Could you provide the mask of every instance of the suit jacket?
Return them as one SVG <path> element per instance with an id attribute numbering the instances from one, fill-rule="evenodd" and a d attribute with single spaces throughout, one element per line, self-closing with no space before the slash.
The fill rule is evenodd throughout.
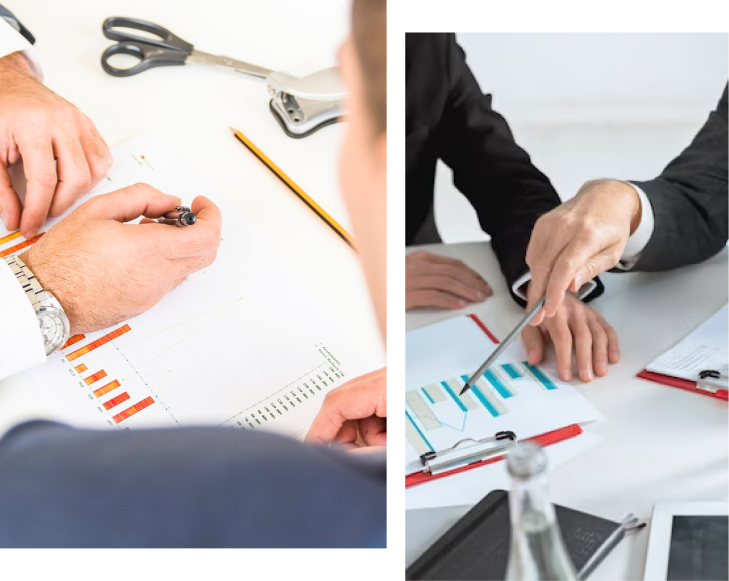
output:
<path id="1" fill-rule="evenodd" d="M 728 172 L 727 127 L 727 86 L 716 109 L 711 112 L 706 122 L 690 144 L 679 156 L 672 160 L 658 177 L 649 181 L 637 181 L 633 182 L 644 190 L 652 205 L 655 218 L 654 230 L 651 238 L 632 270 L 657 271 L 671 269 L 705 260 L 722 249 L 727 243 L 729 184 Z"/>
<path id="2" fill-rule="evenodd" d="M 560 204 L 560 199 L 547 177 L 532 164 L 527 153 L 517 145 L 505 119 L 491 108 L 491 95 L 484 95 L 465 61 L 465 53 L 456 43 L 454 34 L 411 34 L 406 34 L 406 243 L 410 244 L 432 209 L 434 197 L 434 178 L 437 159 L 441 159 L 453 170 L 455 187 L 464 194 L 476 210 L 481 227 L 491 236 L 493 248 L 509 287 L 527 271 L 525 255 L 535 221 L 542 215 Z M 598 280 L 598 286 L 587 299 L 591 299 L 602 293 L 602 286 Z"/>

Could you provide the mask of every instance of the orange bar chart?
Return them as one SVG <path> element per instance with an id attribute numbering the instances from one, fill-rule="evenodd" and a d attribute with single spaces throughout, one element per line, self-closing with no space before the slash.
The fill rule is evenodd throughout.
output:
<path id="1" fill-rule="evenodd" d="M 21 234 L 19 230 L 16 231 L 11 233 L 1 238 L 0 239 L 0 245 L 2 245 L 8 242 L 21 236 Z"/>
<path id="2" fill-rule="evenodd" d="M 87 366 L 86 365 L 82 363 L 74 368 L 77 373 L 81 373 L 87 370 Z"/>
<path id="3" fill-rule="evenodd" d="M 87 385 L 90 385 L 103 378 L 107 375 L 105 371 L 103 369 L 98 372 L 88 377 L 84 380 Z"/>
<path id="4" fill-rule="evenodd" d="M 18 251 L 31 245 L 41 238 L 45 233 L 40 233 L 32 238 L 14 246 L 0 252 L 0 258 L 13 254 Z"/>
<path id="5" fill-rule="evenodd" d="M 131 399 L 127 392 L 123 392 L 122 394 L 104 403 L 103 405 L 106 410 L 108 410 L 125 401 Z"/>
<path id="6" fill-rule="evenodd" d="M 108 334 L 71 353 L 66 357 L 70 361 L 74 360 L 117 338 L 123 334 L 128 332 L 132 329 L 128 325 L 124 325 Z"/>
<path id="7" fill-rule="evenodd" d="M 85 339 L 85 335 L 81 334 L 77 335 L 75 335 L 69 338 L 65 344 L 61 347 L 62 350 L 84 339 Z"/>
<path id="8" fill-rule="evenodd" d="M 150 396 L 136 404 L 114 416 L 113 415 L 113 419 L 117 424 L 147 407 L 154 403 L 154 399 Z"/>
<path id="9" fill-rule="evenodd" d="M 98 398 L 115 389 L 120 386 L 120 383 L 117 379 L 97 389 L 92 393 Z"/>

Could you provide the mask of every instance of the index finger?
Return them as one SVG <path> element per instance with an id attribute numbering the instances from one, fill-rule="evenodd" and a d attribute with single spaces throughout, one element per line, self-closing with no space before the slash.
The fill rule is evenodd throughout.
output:
<path id="1" fill-rule="evenodd" d="M 27 187 L 25 201 L 25 207 L 22 213 L 20 228 L 24 238 L 32 238 L 45 221 L 49 211 L 58 179 L 57 176 L 52 143 L 50 139 L 45 139 L 39 136 L 29 141 L 18 140 L 18 148 L 23 159 L 24 169 L 27 181 Z"/>
<path id="2" fill-rule="evenodd" d="M 310 443 L 327 444 L 333 440 L 347 420 L 363 419 L 375 415 L 381 417 L 386 417 L 386 371 L 384 368 L 363 376 L 333 390 L 328 393 L 320 410 L 310 428 L 305 440 Z"/>

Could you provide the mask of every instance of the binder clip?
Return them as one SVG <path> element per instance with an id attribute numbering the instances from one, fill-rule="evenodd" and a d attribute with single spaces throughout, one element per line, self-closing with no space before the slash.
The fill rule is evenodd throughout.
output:
<path id="1" fill-rule="evenodd" d="M 492 436 L 477 440 L 470 438 L 463 439 L 457 442 L 451 447 L 438 451 L 431 451 L 421 455 L 420 460 L 423 467 L 422 472 L 434 475 L 467 465 L 506 455 L 518 441 L 515 433 L 510 431 L 501 431 Z"/>
<path id="2" fill-rule="evenodd" d="M 725 365 L 717 369 L 708 369 L 699 372 L 696 384 L 697 388 L 710 393 L 716 393 L 720 390 L 729 390 L 729 380 L 727 366 Z"/>

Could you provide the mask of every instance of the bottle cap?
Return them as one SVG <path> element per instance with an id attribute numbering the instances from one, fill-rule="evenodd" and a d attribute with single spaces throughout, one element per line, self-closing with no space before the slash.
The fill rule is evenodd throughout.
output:
<path id="1" fill-rule="evenodd" d="M 547 459 L 546 454 L 542 448 L 537 444 L 533 442 L 524 442 L 516 445 L 509 453 L 507 457 L 507 467 L 510 474 L 515 477 L 524 478 L 528 478 L 536 476 L 546 471 L 547 465 Z"/>

